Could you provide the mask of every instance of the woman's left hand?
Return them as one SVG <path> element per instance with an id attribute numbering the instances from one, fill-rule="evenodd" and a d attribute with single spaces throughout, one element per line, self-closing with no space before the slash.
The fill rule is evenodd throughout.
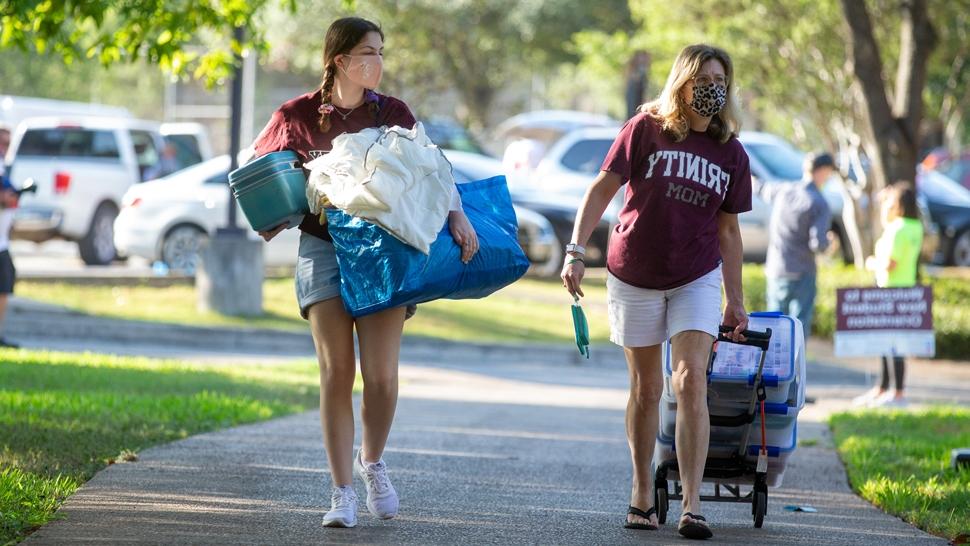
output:
<path id="1" fill-rule="evenodd" d="M 466 264 L 470 262 L 479 249 L 479 243 L 477 234 L 463 211 L 459 210 L 449 212 L 449 226 L 450 232 L 456 243 L 462 248 L 461 261 Z"/>
<path id="2" fill-rule="evenodd" d="M 724 335 L 735 341 L 745 341 L 746 339 L 741 333 L 748 328 L 748 316 L 744 307 L 743 303 L 728 303 L 724 310 L 722 324 L 728 326 L 734 327 L 734 331 Z"/>

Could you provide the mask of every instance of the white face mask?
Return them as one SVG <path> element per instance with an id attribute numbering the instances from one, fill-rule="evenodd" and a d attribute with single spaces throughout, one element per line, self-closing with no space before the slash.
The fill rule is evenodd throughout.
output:
<path id="1" fill-rule="evenodd" d="M 376 89 L 382 78 L 383 61 L 381 55 L 344 55 L 345 59 L 345 67 L 342 67 L 344 74 L 353 82 L 367 89 Z"/>

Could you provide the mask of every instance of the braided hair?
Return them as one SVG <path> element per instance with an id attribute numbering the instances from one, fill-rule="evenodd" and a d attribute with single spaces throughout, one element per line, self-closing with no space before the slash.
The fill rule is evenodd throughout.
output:
<path id="1" fill-rule="evenodd" d="M 337 70 L 335 59 L 338 55 L 347 54 L 363 40 L 368 32 L 377 32 L 384 40 L 384 34 L 379 25 L 365 19 L 357 17 L 345 17 L 332 22 L 326 33 L 323 57 L 324 74 L 320 88 L 321 98 L 320 117 L 318 121 L 318 127 L 323 132 L 328 131 L 331 127 L 330 115 L 332 111 L 332 93 Z M 376 121 L 379 109 L 377 102 L 371 102 L 368 107 L 371 114 Z"/>
<path id="2" fill-rule="evenodd" d="M 327 132 L 331 128 L 330 111 L 325 107 L 332 104 L 332 94 L 336 71 L 334 67 L 329 65 L 324 68 L 324 74 L 323 81 L 321 85 L 321 100 L 322 104 L 320 113 L 320 117 L 318 121 L 318 126 L 321 132 Z"/>

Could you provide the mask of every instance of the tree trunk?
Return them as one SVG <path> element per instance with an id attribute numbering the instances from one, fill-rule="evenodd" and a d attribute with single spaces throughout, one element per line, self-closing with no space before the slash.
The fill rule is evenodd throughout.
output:
<path id="1" fill-rule="evenodd" d="M 835 120 L 831 126 L 839 141 L 838 147 L 840 160 L 841 182 L 838 187 L 843 203 L 841 218 L 845 230 L 842 244 L 849 245 L 855 268 L 863 270 L 865 258 L 872 253 L 872 243 L 868 218 L 860 204 L 863 197 L 868 197 L 864 188 L 869 186 L 866 173 L 861 164 L 861 138 L 855 131 L 840 120 Z M 847 176 L 849 172 L 856 172 L 856 181 L 852 180 Z"/>
<path id="2" fill-rule="evenodd" d="M 900 52 L 894 96 L 894 104 L 890 105 L 879 47 L 875 39 L 869 13 L 864 0 L 841 0 L 846 29 L 847 65 L 855 80 L 853 88 L 864 113 L 864 147 L 871 161 L 872 170 L 871 183 L 863 185 L 860 189 L 869 196 L 869 229 L 864 237 L 867 242 L 875 239 L 874 227 L 879 224 L 878 215 L 879 208 L 875 198 L 885 186 L 898 180 L 915 181 L 917 161 L 919 156 L 919 128 L 923 114 L 922 94 L 927 80 L 928 59 L 937 42 L 936 34 L 928 17 L 926 0 L 900 0 L 902 21 L 901 25 Z M 867 253 L 872 249 L 871 245 L 865 244 Z"/>
<path id="3" fill-rule="evenodd" d="M 879 47 L 875 39 L 868 10 L 863 0 L 841 0 L 847 31 L 848 62 L 855 77 L 857 95 L 864 108 L 867 127 L 866 149 L 872 159 L 874 190 L 878 191 L 886 185 L 897 180 L 911 180 L 915 178 L 919 148 L 918 129 L 923 113 L 922 94 L 927 78 L 927 60 L 937 41 L 936 34 L 928 18 L 926 0 L 902 0 L 901 48 L 895 88 L 895 102 L 891 107 L 887 93 Z"/>

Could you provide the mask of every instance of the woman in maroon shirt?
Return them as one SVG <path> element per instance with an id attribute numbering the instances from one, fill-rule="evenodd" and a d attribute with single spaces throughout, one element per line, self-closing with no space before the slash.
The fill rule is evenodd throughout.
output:
<path id="1" fill-rule="evenodd" d="M 339 293 L 340 279 L 335 254 L 323 215 L 307 215 L 300 224 L 301 234 L 296 275 L 296 289 L 302 316 L 309 320 L 320 367 L 321 415 L 325 444 L 333 483 L 332 504 L 322 523 L 327 526 L 352 527 L 357 523 L 357 497 L 352 486 L 352 467 L 366 484 L 368 511 L 385 520 L 396 516 L 399 505 L 396 491 L 390 483 L 382 456 L 396 407 L 398 387 L 398 360 L 406 308 L 396 308 L 353 319 L 345 310 Z M 296 151 L 305 162 L 331 151 L 333 139 L 343 133 L 356 132 L 368 127 L 391 126 L 414 127 L 415 119 L 405 102 L 373 92 L 382 79 L 383 33 L 375 23 L 359 18 L 350 17 L 336 20 L 327 31 L 324 50 L 324 76 L 321 88 L 282 104 L 255 142 L 256 155 L 287 149 Z M 467 263 L 478 250 L 478 238 L 458 203 L 449 214 L 449 225 L 455 241 L 462 246 L 462 260 Z M 360 451 L 353 453 L 354 431 L 352 392 L 356 371 L 354 330 L 358 337 L 364 390 L 361 408 L 363 438 Z M 288 226 L 284 225 L 260 234 L 268 241 Z"/>
<path id="2" fill-rule="evenodd" d="M 632 494 L 625 526 L 640 529 L 657 529 L 651 464 L 658 427 L 658 404 L 662 392 L 661 349 L 663 341 L 670 339 L 673 371 L 672 384 L 678 403 L 675 441 L 680 479 L 684 487 L 680 534 L 694 539 L 713 536 L 701 513 L 699 492 L 709 443 L 709 421 L 706 396 L 706 364 L 720 322 L 735 327 L 730 337 L 739 339 L 748 322 L 742 299 L 741 273 L 742 245 L 737 215 L 751 209 L 751 183 L 747 156 L 736 137 L 739 126 L 733 96 L 733 65 L 724 50 L 704 45 L 685 47 L 675 61 L 660 97 L 644 106 L 620 131 L 597 177 L 588 190 L 577 217 L 562 274 L 564 285 L 574 295 L 583 295 L 580 284 L 584 274 L 583 247 L 615 193 L 626 182 L 625 202 L 608 248 L 608 302 L 612 342 L 623 345 L 632 381 L 626 419 L 633 469 Z M 720 307 L 722 278 L 727 301 L 723 314 Z"/>

